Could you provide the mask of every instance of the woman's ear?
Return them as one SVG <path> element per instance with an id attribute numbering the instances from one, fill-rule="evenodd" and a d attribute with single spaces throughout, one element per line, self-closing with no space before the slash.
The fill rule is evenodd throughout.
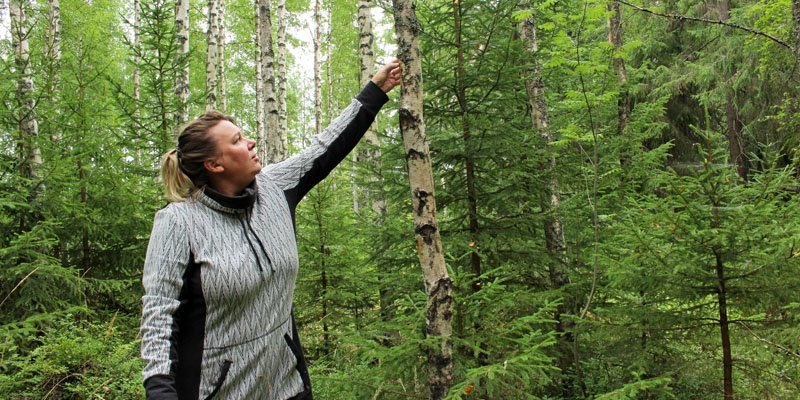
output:
<path id="1" fill-rule="evenodd" d="M 224 167 L 215 159 L 208 159 L 204 161 L 203 165 L 206 170 L 211 173 L 221 173 L 224 171 Z"/>

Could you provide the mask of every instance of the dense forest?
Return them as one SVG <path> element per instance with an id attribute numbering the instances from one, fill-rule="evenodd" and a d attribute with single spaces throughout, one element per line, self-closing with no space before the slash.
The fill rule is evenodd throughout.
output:
<path id="1" fill-rule="evenodd" d="M 796 0 L 349 0 L 1 0 L 0 25 L 0 399 L 143 399 L 138 333 L 142 294 L 142 267 L 155 212 L 167 204 L 158 175 L 162 154 L 174 147 L 178 127 L 210 108 L 229 113 L 258 144 L 261 159 L 275 162 L 297 153 L 347 105 L 380 64 L 397 57 L 404 63 L 402 90 L 396 90 L 355 152 L 299 205 L 297 223 L 300 264 L 294 307 L 317 399 L 800 399 L 800 61 L 800 1 Z"/>

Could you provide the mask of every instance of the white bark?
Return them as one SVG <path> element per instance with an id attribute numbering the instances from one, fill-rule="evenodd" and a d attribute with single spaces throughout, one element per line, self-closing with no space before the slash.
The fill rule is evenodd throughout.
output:
<path id="1" fill-rule="evenodd" d="M 48 96 L 51 106 L 51 113 L 55 120 L 55 128 L 51 132 L 51 141 L 57 141 L 61 140 L 62 134 L 62 128 L 58 117 L 60 113 L 59 107 L 61 71 L 60 65 L 61 59 L 61 35 L 60 12 L 60 0 L 49 0 L 48 16 L 49 26 L 47 36 L 47 56 L 50 64 L 47 89 Z"/>
<path id="2" fill-rule="evenodd" d="M 261 33 L 260 7 L 259 0 L 255 0 L 255 33 L 254 40 L 256 47 L 255 57 L 256 93 L 256 112 L 257 116 L 256 127 L 257 152 L 260 160 L 267 160 L 266 151 L 267 148 L 265 126 L 265 105 L 263 99 L 263 84 L 260 37 Z"/>
<path id="3" fill-rule="evenodd" d="M 218 48 L 218 97 L 220 110 L 226 113 L 227 109 L 226 83 L 225 76 L 225 60 L 224 56 L 225 38 L 225 29 L 224 25 L 225 5 L 224 0 L 219 0 L 218 13 L 218 40 L 217 44 Z"/>
<path id="4" fill-rule="evenodd" d="M 179 102 L 179 110 L 175 115 L 174 119 L 176 132 L 188 121 L 189 113 L 188 99 L 189 93 L 189 13 L 189 0 L 177 0 L 176 5 L 175 28 L 176 36 L 178 44 L 177 54 L 178 62 L 181 67 L 175 78 L 175 92 Z M 136 94 L 138 97 L 138 69 L 136 70 L 135 83 L 137 90 Z M 136 39 L 138 42 L 138 33 Z"/>
<path id="5" fill-rule="evenodd" d="M 270 0 L 259 0 L 259 12 L 258 17 L 260 21 L 259 33 L 262 81 L 263 85 L 262 100 L 264 104 L 265 117 L 264 124 L 266 139 L 266 163 L 272 163 L 279 162 L 286 158 L 286 152 L 284 148 L 278 132 L 278 114 L 276 96 L 274 70 L 274 53 L 272 43 L 272 27 L 270 11 Z"/>
<path id="6" fill-rule="evenodd" d="M 428 299 L 426 317 L 426 336 L 440 338 L 439 349 L 428 354 L 429 376 L 428 382 L 432 399 L 441 399 L 446 395 L 453 382 L 452 344 L 451 343 L 453 306 L 452 281 L 447 274 L 436 212 L 432 166 L 425 130 L 423 115 L 423 98 L 422 75 L 419 35 L 421 31 L 412 0 L 393 0 L 396 32 L 398 39 L 398 56 L 404 66 L 403 70 L 399 113 L 400 127 L 405 149 L 412 195 L 413 216 L 417 251 L 421 265 Z"/>
<path id="7" fill-rule="evenodd" d="M 386 201 L 380 188 L 383 187 L 379 173 L 381 166 L 380 160 L 381 156 L 380 142 L 372 124 L 363 137 L 366 145 L 362 145 L 358 154 L 358 161 L 367 162 L 375 172 L 369 177 L 370 186 L 369 190 L 372 210 L 380 221 L 384 219 L 387 213 Z M 367 84 L 374 73 L 374 65 L 375 61 L 373 50 L 374 36 L 372 32 L 371 0 L 358 0 L 358 22 L 360 34 L 359 48 L 360 60 L 360 78 L 362 86 Z"/>
<path id="8" fill-rule="evenodd" d="M 17 77 L 16 98 L 18 109 L 16 116 L 19 125 L 19 136 L 18 145 L 20 168 L 20 173 L 24 176 L 30 178 L 38 178 L 38 172 L 42 163 L 41 153 L 38 143 L 38 125 L 35 113 L 34 85 L 29 56 L 29 51 L 27 39 L 29 32 L 26 19 L 25 8 L 29 3 L 24 0 L 11 0 L 9 5 L 10 15 L 11 38 L 14 55 L 14 64 Z"/>
<path id="9" fill-rule="evenodd" d="M 218 2 L 215 0 L 208 0 L 208 19 L 207 42 L 206 77 L 206 110 L 217 109 L 217 94 L 216 96 L 218 81 L 217 73 L 218 69 L 218 49 L 217 45 L 218 39 Z"/>
<path id="10" fill-rule="evenodd" d="M 286 15 L 286 0 L 278 0 L 277 9 L 278 26 L 277 39 L 278 54 L 277 69 L 276 75 L 278 84 L 277 89 L 278 95 L 277 99 L 278 103 L 278 121 L 279 133 L 284 150 L 288 155 L 288 123 L 286 97 L 287 77 L 286 53 L 287 49 L 286 43 L 287 39 L 287 33 L 286 33 L 288 22 Z"/>
<path id="11" fill-rule="evenodd" d="M 315 33 L 313 38 L 314 54 L 313 60 L 314 64 L 314 98 L 315 114 L 317 117 L 315 120 L 315 134 L 319 135 L 322 131 L 321 108 L 322 95 L 321 92 L 322 88 L 321 69 L 321 43 L 322 35 L 321 0 L 315 0 L 314 5 Z"/>

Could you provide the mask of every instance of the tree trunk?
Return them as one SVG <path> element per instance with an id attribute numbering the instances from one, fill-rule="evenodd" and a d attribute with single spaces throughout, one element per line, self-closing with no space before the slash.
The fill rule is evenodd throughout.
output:
<path id="1" fill-rule="evenodd" d="M 282 161 L 287 156 L 281 140 L 278 134 L 278 114 L 276 96 L 274 70 L 274 53 L 272 43 L 272 30 L 270 0 L 259 0 L 259 17 L 260 21 L 259 34 L 259 39 L 261 62 L 261 69 L 263 89 L 262 96 L 265 114 L 264 125 L 266 144 L 266 163 L 272 163 Z"/>
<path id="2" fill-rule="evenodd" d="M 42 162 L 41 153 L 38 143 L 38 125 L 35 112 L 34 85 L 29 56 L 29 51 L 27 38 L 30 33 L 25 13 L 25 7 L 29 2 L 22 0 L 11 0 L 9 6 L 11 35 L 14 58 L 15 73 L 17 77 L 16 94 L 16 102 L 19 111 L 16 116 L 19 129 L 19 137 L 17 142 L 19 158 L 19 171 L 21 176 L 31 179 L 39 178 L 39 172 Z M 31 197 L 35 197 L 35 193 L 31 193 Z"/>
<path id="3" fill-rule="evenodd" d="M 217 90 L 218 80 L 217 76 L 218 68 L 218 49 L 217 45 L 218 39 L 218 4 L 217 0 L 208 0 L 208 18 L 207 41 L 206 78 L 206 110 L 217 109 Z"/>
<path id="4" fill-rule="evenodd" d="M 552 260 L 549 264 L 549 278 L 551 287 L 558 289 L 568 284 L 569 278 L 566 271 L 568 260 L 561 219 L 556 212 L 560 204 L 560 195 L 559 186 L 555 171 L 555 157 L 551 156 L 543 168 L 547 175 L 548 182 L 544 196 L 542 207 L 547 216 L 544 221 L 544 231 L 547 250 Z M 548 112 L 548 106 L 544 88 L 544 83 L 540 64 L 536 58 L 539 47 L 535 16 L 531 16 L 520 25 L 521 35 L 525 43 L 526 50 L 531 61 L 527 70 L 526 89 L 531 110 L 531 120 L 533 128 L 540 136 L 542 146 L 547 149 L 553 141 Z M 556 323 L 556 330 L 559 334 L 559 349 L 560 353 L 558 363 L 564 375 L 569 376 L 567 372 L 572 363 L 571 350 L 572 337 L 567 328 L 569 322 L 562 316 L 570 311 L 567 305 L 562 305 L 557 308 L 555 317 Z M 573 397 L 572 384 L 568 382 L 562 382 L 562 397 Z"/>
<path id="5" fill-rule="evenodd" d="M 470 241 L 469 245 L 471 249 L 470 259 L 471 271 L 475 278 L 472 288 L 473 293 L 479 291 L 481 283 L 479 278 L 482 274 L 481 267 L 481 260 L 479 255 L 480 245 L 480 230 L 478 222 L 477 199 L 475 184 L 475 166 L 472 149 L 469 114 L 466 96 L 466 89 L 462 35 L 462 28 L 461 7 L 460 0 L 453 0 L 454 24 L 454 30 L 457 52 L 457 65 L 455 73 L 456 97 L 458 101 L 465 155 L 465 166 L 468 208 L 468 227 L 470 234 Z"/>
<path id="6" fill-rule="evenodd" d="M 313 39 L 314 54 L 313 55 L 314 92 L 315 124 L 315 134 L 318 135 L 322 132 L 322 126 L 323 122 L 321 117 L 322 115 L 321 103 L 322 99 L 321 52 L 322 19 L 321 14 L 321 0 L 314 0 L 314 7 L 315 31 Z"/>
<path id="7" fill-rule="evenodd" d="M 719 323 L 723 355 L 723 369 L 724 383 L 723 388 L 725 400 L 734 400 L 732 370 L 733 372 L 733 366 L 727 307 L 726 278 L 724 272 L 724 265 L 722 261 L 722 256 L 716 249 L 714 252 L 716 260 L 716 273 L 718 284 L 717 293 L 718 297 Z"/>
<path id="8" fill-rule="evenodd" d="M 48 16 L 49 26 L 47 36 L 47 55 L 49 70 L 46 91 L 49 95 L 48 100 L 51 106 L 50 108 L 52 115 L 49 117 L 56 122 L 50 124 L 51 128 L 50 138 L 53 142 L 61 140 L 62 134 L 62 129 L 59 117 L 60 113 L 59 107 L 61 70 L 60 66 L 61 62 L 61 35 L 60 12 L 60 0 L 49 0 Z"/>
<path id="9" fill-rule="evenodd" d="M 287 47 L 286 43 L 287 39 L 286 33 L 288 22 L 286 15 L 286 0 L 278 0 L 277 11 L 278 24 L 277 41 L 278 52 L 277 71 L 276 75 L 277 79 L 277 90 L 278 94 L 277 99 L 278 107 L 278 129 L 281 142 L 286 155 L 288 155 L 288 123 L 286 97 L 287 80 L 288 76 L 287 74 L 286 55 Z"/>
<path id="10" fill-rule="evenodd" d="M 792 0 L 792 13 L 793 17 L 794 39 L 795 61 L 797 63 L 800 59 L 800 0 Z"/>
<path id="11" fill-rule="evenodd" d="M 618 104 L 618 115 L 617 134 L 622 135 L 630 119 L 631 107 L 630 95 L 627 88 L 627 73 L 624 59 L 621 55 L 623 43 L 622 28 L 621 24 L 622 20 L 620 3 L 616 0 L 608 2 L 608 9 L 610 14 L 608 22 L 609 27 L 608 34 L 608 38 L 613 50 L 613 66 L 618 78 L 620 89 Z"/>
<path id="12" fill-rule="evenodd" d="M 749 165 L 745 149 L 745 144 L 742 135 L 743 124 L 739 116 L 737 107 L 735 101 L 735 88 L 731 88 L 726 97 L 726 120 L 727 134 L 729 145 L 729 160 L 742 180 L 747 180 Z M 730 17 L 730 4 L 728 0 L 723 0 L 718 3 L 719 19 L 726 22 Z M 734 66 L 731 73 L 731 77 L 735 77 L 738 73 L 737 68 Z M 729 31 L 726 35 L 730 35 Z"/>
<path id="13" fill-rule="evenodd" d="M 141 7 L 140 0 L 134 0 L 134 22 L 133 31 L 134 39 L 134 60 L 133 83 L 133 126 L 134 138 L 138 143 L 141 139 L 141 133 L 140 110 L 139 106 L 140 100 L 140 76 L 139 65 L 141 61 L 141 52 L 140 23 Z M 134 150 L 135 165 L 142 166 L 141 155 L 141 147 L 137 144 L 135 152 Z"/>
<path id="14" fill-rule="evenodd" d="M 221 111 L 226 112 L 227 110 L 227 100 L 226 91 L 224 47 L 225 47 L 225 30 L 224 23 L 225 5 L 224 0 L 219 0 L 218 13 L 218 31 L 217 35 L 218 61 L 218 90 L 219 106 Z"/>
<path id="15" fill-rule="evenodd" d="M 356 161 L 367 163 L 374 172 L 369 177 L 370 184 L 366 191 L 369 195 L 371 206 L 378 224 L 382 226 L 388 213 L 385 197 L 382 190 L 383 186 L 381 174 L 381 151 L 379 139 L 372 125 L 364 135 L 365 144 L 361 145 L 357 154 Z M 374 74 L 374 56 L 373 47 L 374 37 L 372 30 L 371 0 L 359 0 L 358 5 L 357 19 L 359 28 L 360 82 L 362 87 L 366 85 Z M 389 319 L 388 306 L 391 301 L 389 291 L 385 286 L 383 278 L 385 274 L 381 273 L 379 277 L 379 305 L 381 315 L 385 322 Z M 358 196 L 359 192 L 354 182 L 354 208 L 357 208 Z"/>
<path id="16" fill-rule="evenodd" d="M 261 42 L 260 38 L 261 34 L 260 1 L 255 0 L 255 29 L 254 42 L 256 46 L 255 59 L 255 83 L 256 119 L 256 137 L 257 145 L 256 149 L 260 160 L 267 160 L 266 151 L 267 148 L 265 126 L 265 105 L 263 99 L 263 82 L 261 56 Z"/>
<path id="17" fill-rule="evenodd" d="M 380 164 L 381 155 L 380 142 L 372 125 L 366 132 L 364 136 L 365 145 L 361 146 L 357 155 L 357 159 L 366 163 L 376 172 L 370 176 L 370 188 L 376 189 L 368 189 L 372 209 L 381 224 L 387 213 L 386 202 L 381 189 L 382 187 L 380 174 L 381 162 Z M 374 37 L 372 31 L 371 0 L 358 0 L 358 21 L 360 33 L 359 51 L 360 57 L 360 81 L 362 86 L 366 85 L 374 73 L 374 58 L 373 47 Z"/>
<path id="18" fill-rule="evenodd" d="M 436 213 L 432 167 L 423 118 L 423 96 L 421 59 L 419 44 L 420 24 L 417 18 L 412 0 L 393 0 L 396 33 L 398 38 L 398 57 L 403 64 L 399 117 L 400 127 L 405 149 L 411 191 L 417 251 L 421 265 L 428 299 L 426 315 L 426 336 L 439 338 L 439 348 L 428 349 L 429 376 L 428 383 L 432 399 L 441 399 L 446 395 L 453 382 L 452 343 L 451 345 L 453 305 L 452 282 L 447 273 Z"/>
<path id="19" fill-rule="evenodd" d="M 189 87 L 189 0 L 177 0 L 176 7 L 175 24 L 175 28 L 177 44 L 177 62 L 179 67 L 175 77 L 175 92 L 178 99 L 179 107 L 178 112 L 175 113 L 174 122 L 176 133 L 188 121 L 189 115 L 189 107 L 188 103 Z M 138 91 L 138 69 L 135 83 Z"/>

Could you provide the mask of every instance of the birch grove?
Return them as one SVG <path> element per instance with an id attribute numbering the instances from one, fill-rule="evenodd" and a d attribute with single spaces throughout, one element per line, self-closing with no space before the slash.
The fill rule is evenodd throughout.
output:
<path id="1" fill-rule="evenodd" d="M 9 0 L 11 37 L 14 56 L 15 73 L 17 77 L 16 88 L 16 107 L 17 111 L 14 116 L 18 122 L 19 135 L 17 142 L 17 147 L 19 163 L 19 171 L 21 175 L 33 179 L 38 178 L 42 160 L 38 139 L 39 130 L 35 112 L 34 84 L 31 67 L 28 42 L 29 29 L 29 22 L 25 16 L 30 3 L 24 0 Z"/>

